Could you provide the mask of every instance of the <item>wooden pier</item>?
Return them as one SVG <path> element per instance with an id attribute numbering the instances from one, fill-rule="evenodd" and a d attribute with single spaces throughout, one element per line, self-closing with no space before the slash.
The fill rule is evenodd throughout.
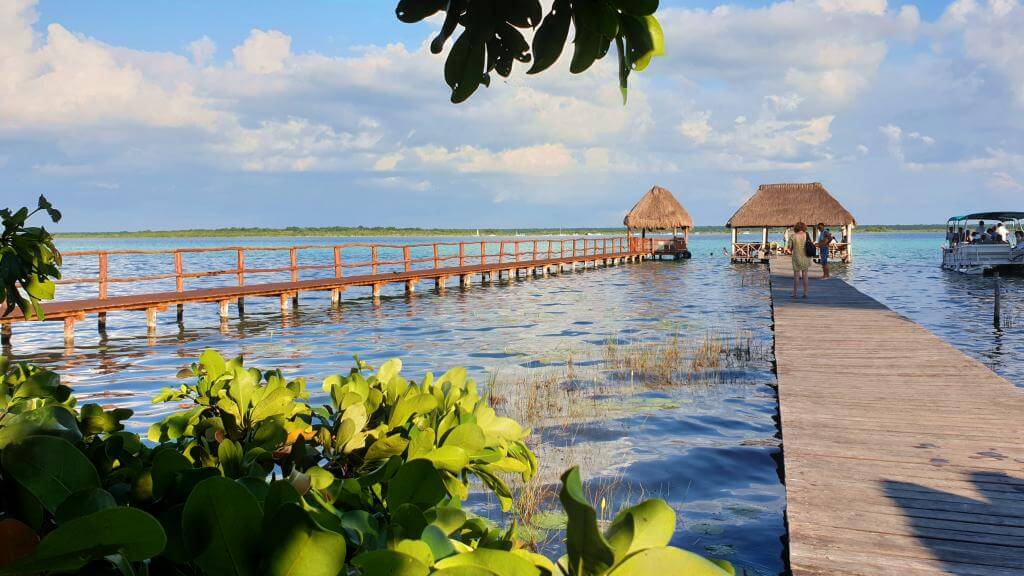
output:
<path id="1" fill-rule="evenodd" d="M 838 279 L 812 280 L 809 299 L 791 299 L 792 275 L 789 257 L 774 257 L 770 262 L 791 569 L 795 576 L 952 574 L 984 576 L 1024 574 L 1024 392 L 933 334 Z"/>
<path id="2" fill-rule="evenodd" d="M 437 291 L 443 292 L 451 279 L 457 278 L 459 287 L 469 286 L 476 276 L 484 283 L 530 275 L 543 276 L 567 269 L 606 266 L 649 259 L 655 249 L 652 241 L 639 238 L 610 237 L 606 238 L 488 240 L 477 242 L 438 242 L 430 244 L 394 245 L 359 243 L 281 247 L 238 247 L 70 252 L 64 253 L 65 263 L 72 258 L 96 258 L 96 277 L 65 278 L 59 284 L 96 284 L 97 290 L 95 298 L 47 302 L 43 306 L 46 321 L 63 321 L 65 344 L 73 344 L 75 324 L 91 315 L 97 316 L 98 330 L 105 330 L 107 313 L 123 311 L 146 311 L 148 332 L 154 333 L 158 313 L 176 306 L 178 323 L 183 321 L 185 304 L 219 303 L 221 321 L 227 321 L 231 305 L 243 313 L 245 298 L 266 297 L 279 299 L 282 313 L 288 313 L 290 304 L 297 305 L 300 292 L 330 291 L 332 305 L 338 305 L 342 292 L 351 287 L 370 287 L 373 299 L 378 302 L 383 287 L 392 284 L 403 284 L 407 294 L 413 294 L 419 281 L 433 281 Z M 166 261 L 167 271 L 136 277 L 120 277 L 110 274 L 110 259 L 125 256 L 144 256 Z M 185 268 L 185 256 L 213 252 L 228 253 L 236 266 L 228 269 L 190 271 Z M 109 296 L 109 288 L 113 285 L 174 280 L 176 290 Z M 246 266 L 246 255 L 254 252 L 288 252 L 288 266 L 256 268 Z M 8 347 L 12 340 L 12 325 L 26 320 L 15 310 L 0 319 L 0 343 Z M 233 281 L 231 285 L 187 289 L 186 281 L 225 275 Z M 313 251 L 331 255 L 330 261 L 300 262 L 299 255 Z M 252 276 L 289 274 L 289 281 L 251 283 Z M 301 279 L 300 274 L 320 271 L 330 277 Z"/>

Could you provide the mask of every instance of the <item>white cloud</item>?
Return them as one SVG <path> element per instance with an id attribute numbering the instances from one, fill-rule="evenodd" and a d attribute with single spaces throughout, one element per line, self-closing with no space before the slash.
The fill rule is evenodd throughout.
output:
<path id="1" fill-rule="evenodd" d="M 234 161 L 242 170 L 258 172 L 332 170 L 341 167 L 366 167 L 370 156 L 358 154 L 372 151 L 380 139 L 379 134 L 367 131 L 353 133 L 336 131 L 332 127 L 298 118 L 293 118 L 282 122 L 264 121 L 254 128 L 234 127 L 228 131 L 224 140 L 211 145 L 211 149 Z"/>
<path id="2" fill-rule="evenodd" d="M 405 156 L 399 152 L 392 154 L 386 154 L 378 158 L 373 165 L 373 170 L 386 172 L 394 170 L 398 164 Z"/>
<path id="3" fill-rule="evenodd" d="M 1024 27 L 1024 9 L 1017 0 L 993 0 L 983 3 L 972 0 L 957 0 L 947 8 L 939 24 L 939 32 L 958 38 L 967 57 L 983 67 L 993 71 L 1005 81 L 1009 90 L 1015 95 L 1019 106 L 1024 106 L 1024 36 L 1021 32 Z"/>
<path id="4" fill-rule="evenodd" d="M 704 110 L 685 117 L 678 127 L 679 132 L 685 137 L 698 144 L 703 144 L 707 142 L 712 130 L 710 123 L 711 111 Z"/>
<path id="5" fill-rule="evenodd" d="M 1017 180 L 1007 172 L 993 172 L 987 181 L 987 185 L 992 189 L 1019 193 L 1024 191 L 1024 185 Z"/>
<path id="6" fill-rule="evenodd" d="M 919 162 L 908 162 L 906 156 L 905 145 L 912 143 L 919 143 L 926 147 L 934 146 L 936 140 L 929 136 L 923 135 L 917 131 L 907 132 L 899 126 L 890 124 L 879 127 L 879 130 L 887 140 L 888 148 L 892 156 L 905 168 L 913 170 L 920 170 L 926 165 Z"/>
<path id="7" fill-rule="evenodd" d="M 233 49 L 234 63 L 244 71 L 253 74 L 274 74 L 284 70 L 286 62 L 291 55 L 291 38 L 277 30 L 264 31 L 257 29 L 252 29 L 250 35 L 242 45 Z"/>
<path id="8" fill-rule="evenodd" d="M 66 128 L 70 126 L 97 125 L 112 122 L 127 122 L 159 127 L 207 126 L 218 121 L 219 113 L 209 106 L 209 102 L 195 94 L 195 86 L 186 81 L 176 81 L 167 77 L 155 83 L 127 59 L 119 59 L 115 51 L 100 42 L 73 34 L 59 24 L 48 25 L 44 42 L 37 47 L 32 39 L 31 26 L 36 17 L 29 7 L 22 10 L 4 13 L 2 29 L 11 34 L 0 48 L 0 124 L 0 130 L 30 130 Z"/>
<path id="9" fill-rule="evenodd" d="M 717 161 L 724 167 L 735 170 L 758 170 L 784 168 L 806 169 L 813 166 L 817 161 L 829 158 L 827 145 L 832 136 L 830 128 L 835 115 L 827 115 L 804 118 L 789 118 L 778 115 L 777 110 L 781 108 L 792 112 L 800 102 L 769 96 L 765 100 L 757 118 L 752 122 L 745 115 L 742 122 L 735 121 L 725 128 L 715 128 L 711 123 L 712 111 L 706 110 L 684 113 L 683 120 L 677 127 L 678 132 L 698 149 Z"/>
<path id="10" fill-rule="evenodd" d="M 821 104 L 846 104 L 866 88 L 887 54 L 887 41 L 894 38 L 911 38 L 921 21 L 915 7 L 905 6 L 898 11 L 888 10 L 885 0 L 795 0 L 777 2 L 764 7 L 752 8 L 724 5 L 711 10 L 666 8 L 660 15 L 666 34 L 666 44 L 674 48 L 668 57 L 670 73 L 683 75 L 689 80 L 716 76 L 738 87 L 753 88 L 760 93 L 797 93 L 797 97 Z"/>
<path id="11" fill-rule="evenodd" d="M 216 45 L 212 39 L 204 35 L 204 36 L 188 44 L 187 48 L 192 57 L 193 63 L 199 67 L 204 67 L 211 61 L 216 52 Z"/>
<path id="12" fill-rule="evenodd" d="M 817 0 L 817 3 L 824 12 L 843 12 L 860 13 L 876 15 L 883 15 L 887 9 L 887 0 Z"/>

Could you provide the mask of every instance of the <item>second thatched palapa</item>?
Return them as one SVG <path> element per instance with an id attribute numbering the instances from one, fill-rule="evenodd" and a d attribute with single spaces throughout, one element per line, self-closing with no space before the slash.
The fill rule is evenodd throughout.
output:
<path id="1" fill-rule="evenodd" d="M 623 221 L 629 235 L 638 229 L 642 237 L 646 237 L 648 231 L 671 231 L 672 235 L 671 239 L 658 240 L 655 252 L 655 257 L 667 256 L 689 258 L 690 254 L 687 248 L 689 231 L 693 226 L 693 220 L 681 203 L 668 190 L 654 185 L 634 206 L 625 217 Z M 682 237 L 677 237 L 677 231 L 682 232 Z"/>
<path id="2" fill-rule="evenodd" d="M 819 223 L 840 229 L 835 235 L 842 239 L 830 251 L 836 258 L 848 262 L 852 257 L 851 239 L 856 222 L 852 214 L 838 202 L 820 182 L 808 183 L 781 183 L 760 185 L 756 193 L 739 208 L 725 226 L 732 228 L 732 260 L 737 261 L 765 261 L 773 246 L 768 242 L 769 228 L 788 228 L 799 222 L 804 222 L 809 228 Z M 761 242 L 739 242 L 737 238 L 738 231 L 743 228 L 760 228 L 762 232 Z"/>

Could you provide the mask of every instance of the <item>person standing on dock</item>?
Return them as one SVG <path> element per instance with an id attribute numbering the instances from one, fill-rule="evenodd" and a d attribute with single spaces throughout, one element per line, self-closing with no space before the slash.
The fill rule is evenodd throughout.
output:
<path id="1" fill-rule="evenodd" d="M 797 222 L 787 244 L 787 247 L 791 253 L 793 272 L 794 270 L 794 279 L 792 297 L 796 297 L 799 284 L 802 278 L 803 290 L 803 297 L 806 298 L 808 291 L 808 271 L 810 266 L 811 258 L 807 253 L 807 247 L 808 243 L 813 244 L 813 240 L 811 239 L 806 226 L 803 222 Z"/>

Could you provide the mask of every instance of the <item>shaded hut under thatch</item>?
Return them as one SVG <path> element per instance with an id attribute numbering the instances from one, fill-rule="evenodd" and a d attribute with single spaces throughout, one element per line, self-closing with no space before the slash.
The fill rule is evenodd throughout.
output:
<path id="1" fill-rule="evenodd" d="M 768 229 L 775 227 L 787 228 L 802 220 L 809 228 L 821 222 L 827 226 L 841 228 L 841 241 L 832 251 L 841 259 L 848 262 L 852 257 L 852 232 L 856 222 L 852 214 L 837 201 L 820 182 L 808 183 L 784 183 L 760 185 L 756 193 L 736 211 L 726 224 L 732 231 L 732 256 L 734 261 L 743 260 L 765 259 L 770 247 L 768 240 Z M 737 238 L 739 230 L 745 228 L 762 228 L 761 243 L 738 242 Z"/>
<path id="2" fill-rule="evenodd" d="M 646 237 L 648 231 L 671 231 L 672 239 L 658 242 L 655 253 L 680 257 L 689 257 L 687 246 L 689 232 L 693 225 L 693 220 L 686 210 L 670 191 L 655 185 L 636 203 L 623 220 L 628 235 L 632 236 L 633 231 L 639 230 L 642 239 Z M 682 232 L 682 238 L 677 237 L 677 231 Z"/>

